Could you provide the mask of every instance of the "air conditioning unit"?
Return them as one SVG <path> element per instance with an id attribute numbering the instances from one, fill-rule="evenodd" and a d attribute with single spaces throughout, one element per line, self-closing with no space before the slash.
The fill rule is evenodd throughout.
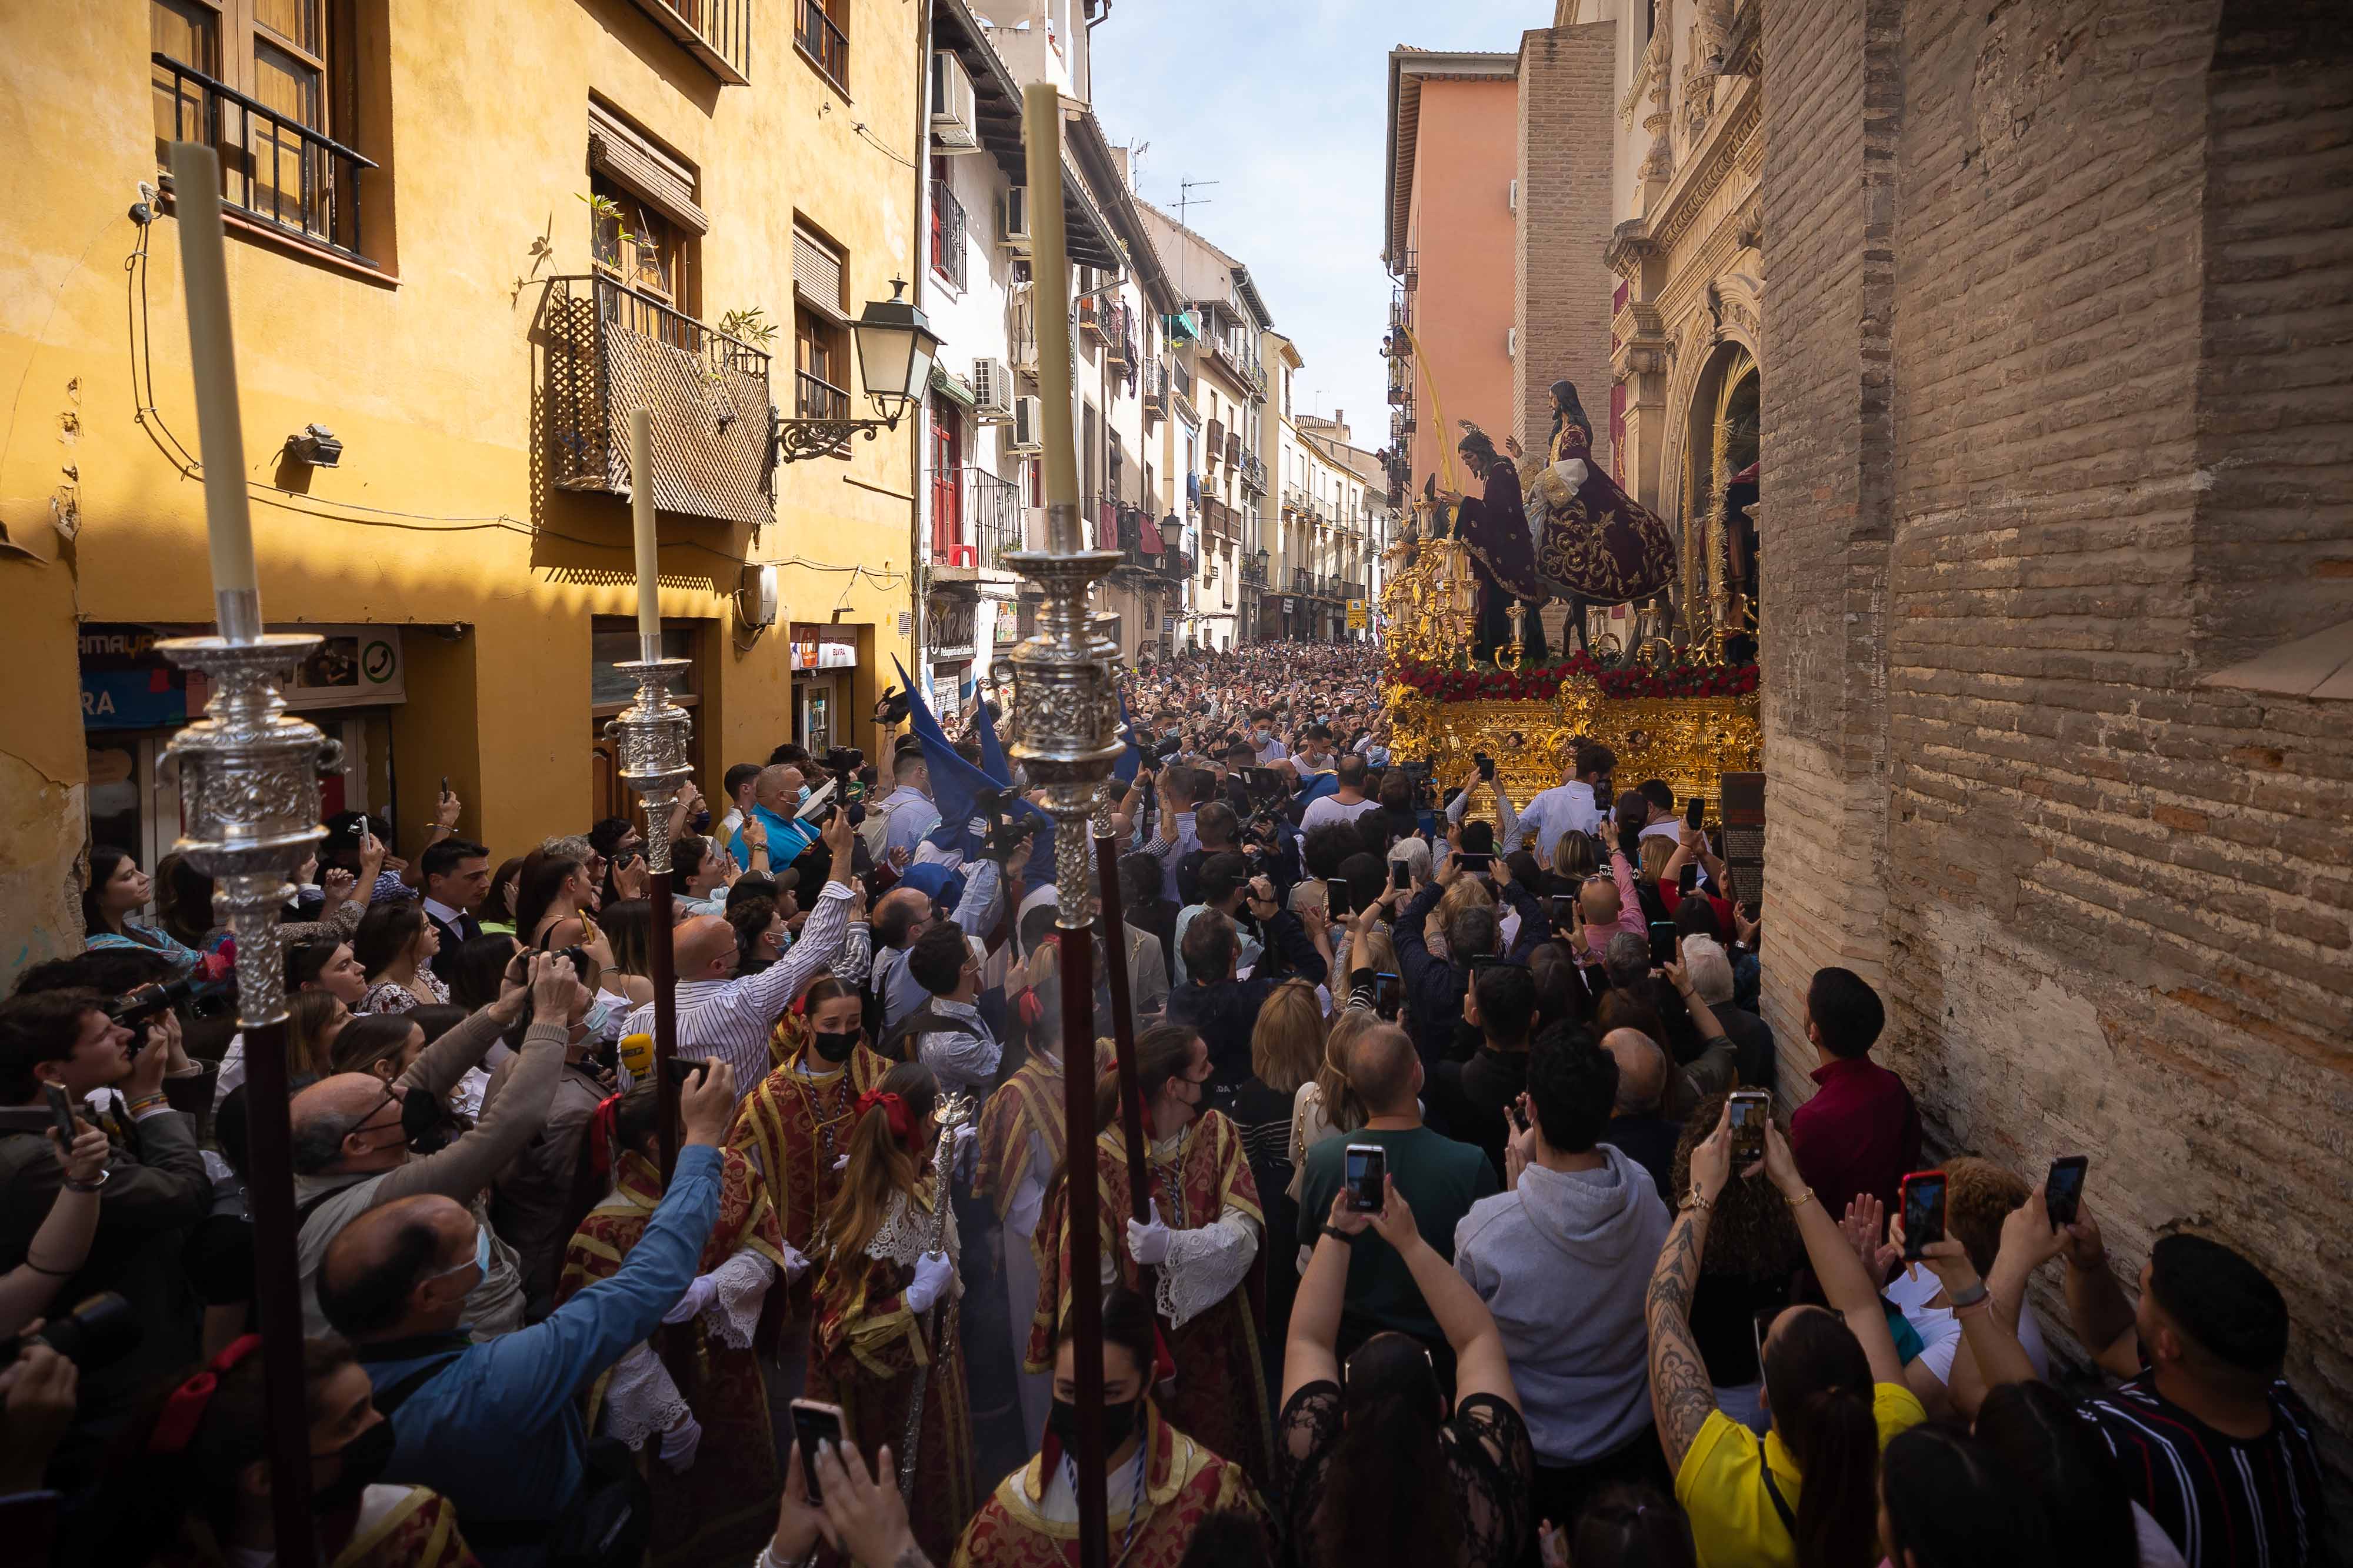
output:
<path id="1" fill-rule="evenodd" d="M 765 628 L 775 626 L 779 613 L 778 572 L 773 563 L 747 563 L 744 569 L 737 592 L 737 611 L 744 624 L 751 628 Z"/>
<path id="2" fill-rule="evenodd" d="M 1025 255 L 1029 253 L 1031 241 L 1027 185 L 1013 185 L 1008 188 L 999 205 L 999 245 L 1006 248 Z"/>
<path id="3" fill-rule="evenodd" d="M 932 146 L 942 153 L 976 152 L 981 144 L 976 130 L 975 95 L 971 79 L 961 59 L 951 50 L 934 51 L 930 122 Z"/>
<path id="4" fill-rule="evenodd" d="M 1011 376 L 1004 361 L 984 357 L 974 360 L 972 380 L 975 395 L 975 418 L 982 424 L 1000 424 L 1011 418 L 1013 395 Z"/>
<path id="5" fill-rule="evenodd" d="M 1005 449 L 1017 453 L 1035 453 L 1042 451 L 1042 400 L 1036 396 L 1018 396 L 1012 403 L 1011 438 Z"/>

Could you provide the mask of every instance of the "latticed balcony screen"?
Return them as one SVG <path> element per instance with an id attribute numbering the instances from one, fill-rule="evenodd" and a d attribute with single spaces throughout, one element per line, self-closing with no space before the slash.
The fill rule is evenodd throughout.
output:
<path id="1" fill-rule="evenodd" d="M 551 481 L 561 489 L 628 495 L 634 482 L 628 468 L 628 416 L 640 405 L 652 411 L 653 489 L 658 510 L 759 526 L 774 519 L 773 469 L 770 461 L 770 372 L 767 353 L 599 276 L 554 279 L 545 303 Z"/>

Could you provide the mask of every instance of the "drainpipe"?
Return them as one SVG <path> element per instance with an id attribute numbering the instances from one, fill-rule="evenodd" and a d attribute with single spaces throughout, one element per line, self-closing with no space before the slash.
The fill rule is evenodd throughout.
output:
<path id="1" fill-rule="evenodd" d="M 913 679 L 929 689 L 932 670 L 928 651 L 928 564 L 924 543 L 929 489 L 924 470 L 927 450 L 924 434 L 929 416 L 929 388 L 911 413 L 910 584 L 913 636 L 911 656 L 914 662 Z M 913 163 L 913 297 L 918 310 L 923 309 L 928 284 L 927 242 L 929 228 L 928 132 L 933 13 L 928 0 L 921 6 L 916 32 Z"/>

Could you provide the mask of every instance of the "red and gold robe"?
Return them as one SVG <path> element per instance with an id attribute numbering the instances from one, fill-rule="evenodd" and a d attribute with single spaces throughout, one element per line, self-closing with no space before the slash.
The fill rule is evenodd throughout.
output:
<path id="1" fill-rule="evenodd" d="M 455 1508 L 428 1488 L 380 1483 L 365 1488 L 358 1510 L 319 1517 L 315 1522 L 319 1552 L 329 1568 L 481 1568 L 460 1535 Z M 205 1525 L 191 1519 L 179 1543 L 155 1556 L 156 1568 L 217 1568 L 230 1561 Z"/>
<path id="2" fill-rule="evenodd" d="M 776 1495 L 783 1483 L 761 1373 L 754 1349 L 726 1343 L 699 1317 L 661 1331 L 671 1342 L 663 1362 L 703 1432 L 695 1460 L 682 1475 L 660 1461 L 650 1440 L 638 1456 L 654 1500 L 650 1556 L 655 1563 L 693 1563 L 754 1552 L 773 1530 Z M 631 1150 L 617 1163 L 615 1191 L 586 1216 L 568 1246 L 555 1296 L 557 1304 L 617 1272 L 661 1200 L 663 1186 L 658 1167 Z M 743 1250 L 756 1252 L 784 1275 L 783 1242 L 767 1193 L 745 1157 L 732 1149 L 723 1154 L 720 1206 L 697 1270 L 709 1274 Z M 588 1419 L 593 1429 L 610 1372 L 590 1390 Z"/>
<path id="3" fill-rule="evenodd" d="M 856 1100 L 887 1075 L 892 1064 L 860 1043 L 844 1066 L 815 1078 L 802 1073 L 793 1058 L 771 1071 L 743 1097 L 728 1142 L 731 1149 L 753 1159 L 778 1221 L 784 1244 L 809 1257 L 819 1217 L 831 1206 L 842 1182 L 835 1163 L 847 1152 Z M 786 1292 L 792 1321 L 806 1318 L 810 1285 L 807 1275 Z"/>
<path id="4" fill-rule="evenodd" d="M 984 1104 L 977 1126 L 974 1192 L 990 1196 L 996 1215 L 1002 1221 L 1026 1177 L 1032 1174 L 1030 1136 L 1038 1133 L 1053 1166 L 1060 1163 L 1065 1152 L 1065 1081 L 1060 1065 L 1034 1053 Z M 1096 1041 L 1097 1072 L 1109 1071 L 1115 1060 L 1113 1041 Z M 1034 1173 L 1041 1183 L 1050 1175 L 1050 1171 Z"/>
<path id="5" fill-rule="evenodd" d="M 914 1538 L 934 1563 L 943 1563 L 975 1506 L 977 1482 L 956 1290 L 952 1284 L 923 1321 L 907 1308 L 902 1293 L 913 1283 L 914 1261 L 928 1247 L 934 1213 L 928 1159 L 914 1192 L 899 1194 L 890 1217 L 865 1248 L 849 1256 L 830 1248 L 816 1272 L 807 1398 L 842 1406 L 845 1434 L 871 1465 L 886 1442 L 896 1458 L 903 1449 L 917 1366 L 927 1367 L 909 1514 Z M 946 1218 L 941 1247 L 954 1259 L 961 1252 L 952 1213 Z"/>
<path id="6" fill-rule="evenodd" d="M 1147 1398 L 1147 1463 L 1140 1520 L 1132 1520 L 1130 1496 L 1110 1495 L 1108 1503 L 1107 1556 L 1113 1568 L 1176 1568 L 1202 1521 L 1220 1511 L 1239 1510 L 1266 1523 L 1266 1510 L 1258 1493 L 1238 1467 L 1202 1446 L 1159 1415 Z M 961 1536 L 950 1568 L 1075 1568 L 1080 1560 L 1076 1524 L 1047 1516 L 1043 1508 L 1051 1466 L 1060 1464 L 1059 1450 L 1050 1447 L 1001 1482 Z"/>
<path id="7" fill-rule="evenodd" d="M 1262 1274 L 1264 1220 L 1239 1131 L 1222 1113 L 1208 1110 L 1184 1131 L 1172 1164 L 1155 1157 L 1150 1187 L 1155 1211 L 1176 1231 L 1208 1226 L 1229 1207 L 1257 1224 L 1261 1242 L 1248 1283 L 1175 1329 L 1155 1301 L 1155 1310 L 1176 1368 L 1174 1392 L 1166 1405 L 1167 1418 L 1189 1436 L 1236 1464 L 1262 1489 L 1271 1479 L 1271 1415 L 1259 1340 L 1257 1297 Z M 1070 1256 L 1067 1230 L 1067 1189 L 1058 1189 L 1049 1200 L 1033 1240 L 1041 1280 L 1024 1369 L 1050 1371 L 1069 1310 Z M 1124 1131 L 1116 1123 L 1096 1139 L 1101 1258 L 1116 1264 L 1119 1279 L 1130 1289 L 1140 1289 L 1140 1271 L 1126 1245 L 1130 1202 Z"/>

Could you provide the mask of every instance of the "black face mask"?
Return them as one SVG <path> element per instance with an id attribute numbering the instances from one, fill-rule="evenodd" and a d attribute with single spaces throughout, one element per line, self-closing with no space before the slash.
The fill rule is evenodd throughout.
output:
<path id="1" fill-rule="evenodd" d="M 1103 1441 L 1106 1453 L 1113 1451 L 1142 1426 L 1143 1403 L 1141 1396 L 1123 1404 L 1105 1404 L 1102 1411 Z M 1051 1402 L 1046 1428 L 1060 1439 L 1066 1449 L 1075 1450 L 1078 1437 L 1075 1404 L 1055 1397 Z"/>
<path id="2" fill-rule="evenodd" d="M 402 1099 L 401 1126 L 408 1146 L 413 1152 L 426 1156 L 439 1152 L 450 1142 L 455 1131 L 454 1121 L 445 1103 L 436 1095 L 422 1089 L 410 1089 Z"/>
<path id="3" fill-rule="evenodd" d="M 812 1034 L 811 1042 L 816 1054 L 826 1062 L 839 1064 L 849 1059 L 860 1037 L 858 1032 L 838 1033 L 818 1031 Z"/>
<path id="4" fill-rule="evenodd" d="M 341 1450 L 342 1470 L 333 1483 L 313 1492 L 311 1501 L 314 1512 L 325 1515 L 357 1508 L 365 1488 L 378 1480 L 389 1465 L 395 1447 L 395 1436 L 390 1420 L 377 1420 Z"/>

